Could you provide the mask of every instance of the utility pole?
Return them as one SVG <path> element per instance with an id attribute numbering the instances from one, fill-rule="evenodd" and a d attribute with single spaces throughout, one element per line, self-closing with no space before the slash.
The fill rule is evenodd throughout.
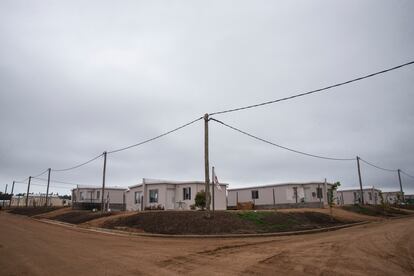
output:
<path id="1" fill-rule="evenodd" d="M 11 199 L 10 197 L 9 207 L 11 207 L 11 205 L 14 189 L 15 181 L 13 181 L 11 193 Z"/>
<path id="2" fill-rule="evenodd" d="M 213 165 L 212 170 L 212 186 L 211 184 L 212 192 L 212 209 L 214 213 L 215 210 L 215 170 Z"/>
<path id="3" fill-rule="evenodd" d="M 358 156 L 356 157 L 357 161 L 358 172 L 360 187 L 361 197 L 361 201 L 362 205 L 366 204 L 364 202 L 364 196 L 362 182 L 360 167 L 360 157 Z"/>
<path id="4" fill-rule="evenodd" d="M 209 116 L 207 112 L 204 116 L 204 124 L 205 136 L 204 147 L 205 171 L 205 183 L 206 203 L 206 211 L 210 211 L 210 188 L 209 169 L 209 147 L 208 149 L 209 143 L 209 133 L 208 135 L 209 129 L 208 123 L 209 121 Z"/>
<path id="5" fill-rule="evenodd" d="M 103 152 L 104 160 L 103 170 L 102 187 L 102 195 L 101 208 L 101 212 L 103 213 L 105 212 L 104 208 L 105 209 L 104 199 L 105 185 L 106 168 L 107 152 Z"/>
<path id="6" fill-rule="evenodd" d="M 48 171 L 48 179 L 47 184 L 46 199 L 46 208 L 48 205 L 48 200 L 49 190 L 50 180 L 51 168 L 49 168 Z"/>
<path id="7" fill-rule="evenodd" d="M 8 184 L 6 184 L 5 189 L 4 197 L 5 195 L 6 197 L 7 192 Z M 5 200 L 3 198 L 3 209 L 5 205 Z"/>
<path id="8" fill-rule="evenodd" d="M 398 174 L 399 182 L 401 195 L 402 197 L 402 201 L 405 202 L 404 192 L 403 191 L 401 177 L 401 173 L 400 175 L 401 170 L 399 169 L 397 170 Z"/>
<path id="9" fill-rule="evenodd" d="M 29 195 L 30 188 L 31 178 L 33 177 L 29 176 L 28 184 L 27 189 L 26 201 L 25 206 L 28 207 Z"/>

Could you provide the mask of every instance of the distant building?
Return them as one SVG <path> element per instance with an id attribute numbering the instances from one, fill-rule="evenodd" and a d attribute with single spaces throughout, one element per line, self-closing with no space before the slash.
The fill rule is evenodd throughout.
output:
<path id="1" fill-rule="evenodd" d="M 414 195 L 404 195 L 405 203 L 410 204 L 414 204 Z"/>
<path id="2" fill-rule="evenodd" d="M 128 191 L 125 192 L 126 198 L 126 209 L 130 211 L 139 211 L 152 208 L 157 208 L 165 210 L 187 210 L 191 209 L 191 205 L 195 204 L 195 197 L 197 193 L 205 190 L 205 182 L 201 181 L 174 181 L 164 180 L 148 179 L 144 178 L 140 184 L 130 186 Z M 226 210 L 226 196 L 227 184 L 220 184 L 220 189 L 214 184 L 214 204 L 215 210 Z"/>
<path id="3" fill-rule="evenodd" d="M 228 208 L 232 209 L 237 207 L 239 203 L 252 203 L 258 209 L 279 208 L 312 207 L 322 207 L 328 204 L 328 191 L 333 188 L 333 183 L 317 182 L 307 182 L 305 183 L 288 183 L 264 185 L 229 189 L 228 192 Z M 336 197 L 336 193 L 334 190 L 334 198 Z"/>
<path id="4" fill-rule="evenodd" d="M 28 205 L 29 207 L 33 207 L 46 206 L 46 194 L 40 194 L 42 193 L 38 194 L 29 194 L 28 201 Z M 57 207 L 62 206 L 70 206 L 71 204 L 71 200 L 67 199 L 60 198 L 57 194 L 52 194 L 48 196 L 48 206 L 53 206 Z M 20 196 L 16 195 L 12 196 L 11 201 L 11 207 L 22 207 L 26 206 L 26 200 L 27 196 L 25 194 Z"/>
<path id="5" fill-rule="evenodd" d="M 403 199 L 402 195 L 400 191 L 390 191 L 388 192 L 383 192 L 382 195 L 383 195 L 384 203 L 393 204 L 401 203 L 403 200 Z"/>
<path id="6" fill-rule="evenodd" d="M 341 189 L 337 191 L 337 201 L 338 205 L 345 205 L 358 204 L 362 203 L 362 201 L 361 192 L 359 188 L 350 188 L 348 189 Z M 377 189 L 373 187 L 363 187 L 363 192 L 364 202 L 365 204 L 369 204 L 376 205 L 381 203 L 380 198 L 380 196 L 381 190 Z"/>
<path id="7" fill-rule="evenodd" d="M 102 197 L 102 187 L 94 186 L 79 186 L 72 190 L 72 205 L 74 209 L 89 209 L 87 210 L 96 209 L 101 209 Z M 105 187 L 105 193 L 103 196 L 105 207 L 103 207 L 107 210 L 113 210 L 118 211 L 125 210 L 125 194 L 126 188 L 116 187 Z"/>

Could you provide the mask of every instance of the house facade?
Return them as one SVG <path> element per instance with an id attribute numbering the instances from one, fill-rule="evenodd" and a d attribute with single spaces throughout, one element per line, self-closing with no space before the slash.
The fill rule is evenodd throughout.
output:
<path id="1" fill-rule="evenodd" d="M 386 192 L 382 192 L 383 200 L 384 198 L 384 203 L 390 204 L 394 204 L 401 203 L 403 200 L 403 196 L 401 192 L 399 191 L 388 191 Z"/>
<path id="2" fill-rule="evenodd" d="M 128 191 L 125 192 L 126 202 L 126 209 L 129 211 L 140 211 L 148 209 L 177 210 L 190 210 L 192 205 L 195 204 L 195 197 L 198 192 L 204 191 L 205 183 L 201 181 L 173 181 L 149 179 L 144 178 L 140 184 L 130 186 Z M 214 204 L 215 210 L 226 210 L 226 196 L 227 184 L 220 184 L 220 189 L 214 184 Z M 214 208 L 212 204 L 210 208 Z"/>
<path id="3" fill-rule="evenodd" d="M 228 208 L 233 209 L 237 208 L 238 204 L 247 203 L 253 203 L 256 209 L 284 208 L 299 207 L 322 207 L 328 204 L 328 190 L 333 188 L 333 183 L 317 182 L 309 182 L 307 183 L 290 183 L 274 184 L 250 187 L 237 188 L 228 190 Z M 334 199 L 336 195 L 334 190 Z"/>
<path id="4" fill-rule="evenodd" d="M 102 197 L 102 187 L 94 186 L 79 186 L 72 190 L 72 205 L 74 209 L 101 209 Z M 126 205 L 125 198 L 125 193 L 127 189 L 118 187 L 105 187 L 105 193 L 103 196 L 105 208 L 107 210 L 111 210 L 120 211 L 125 210 Z"/>
<path id="5" fill-rule="evenodd" d="M 337 191 L 337 201 L 338 205 L 345 205 L 358 204 L 362 203 L 362 201 L 361 192 L 359 188 L 352 188 L 350 189 L 342 189 Z M 377 189 L 373 187 L 363 187 L 364 204 L 368 204 L 375 205 L 381 204 L 381 201 L 380 196 L 381 190 Z"/>
<path id="6" fill-rule="evenodd" d="M 29 194 L 28 201 L 28 206 L 33 207 L 46 206 L 46 194 Z M 71 206 L 71 200 L 67 199 L 60 198 L 58 195 L 53 194 L 48 196 L 48 206 L 60 207 L 67 206 Z M 16 195 L 12 196 L 10 206 L 13 207 L 21 207 L 26 206 L 26 201 L 27 197 L 24 193 L 24 195 Z"/>

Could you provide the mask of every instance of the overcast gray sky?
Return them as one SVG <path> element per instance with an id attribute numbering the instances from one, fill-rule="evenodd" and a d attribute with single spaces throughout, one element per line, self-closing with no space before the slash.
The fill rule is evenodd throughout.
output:
<path id="1" fill-rule="evenodd" d="M 339 82 L 414 60 L 414 1 L 124 1 L 36 1 L 2 0 L 0 5 L 0 189 L 4 192 L 5 185 L 20 180 L 49 168 L 66 168 L 85 161 L 101 153 L 150 138 L 210 112 L 272 100 Z M 347 158 L 359 155 L 369 161 L 387 168 L 400 168 L 414 176 L 414 65 L 323 93 L 254 109 L 220 115 L 216 118 L 256 135 L 288 147 L 316 154 Z M 216 167 L 218 178 L 232 187 L 275 183 L 318 180 L 339 181 L 346 187 L 358 186 L 356 162 L 320 160 L 285 151 L 257 141 L 211 122 L 210 162 Z M 203 122 L 200 121 L 180 131 L 143 146 L 108 156 L 107 186 L 128 186 L 140 182 L 143 177 L 177 180 L 204 180 Z M 69 172 L 52 172 L 52 179 L 82 184 L 101 185 L 102 158 L 83 167 Z M 383 171 L 361 164 L 364 185 L 398 190 L 397 174 Z M 405 192 L 414 193 L 414 179 L 403 176 Z M 71 186 L 53 183 L 51 192 L 68 193 Z M 25 192 L 26 184 L 16 184 L 15 193 Z M 31 190 L 35 192 L 45 191 L 45 187 L 34 185 Z M 40 179 L 33 184 L 45 184 Z"/>

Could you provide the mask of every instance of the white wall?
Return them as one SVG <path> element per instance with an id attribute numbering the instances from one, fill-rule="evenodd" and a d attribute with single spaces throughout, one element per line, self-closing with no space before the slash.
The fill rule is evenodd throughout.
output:
<path id="1" fill-rule="evenodd" d="M 256 205 L 267 205 L 296 203 L 296 199 L 294 193 L 294 188 L 297 188 L 297 202 L 317 202 L 321 201 L 317 198 L 317 193 L 318 183 L 306 183 L 308 184 L 286 185 L 279 185 L 263 187 L 242 189 L 234 189 L 228 191 L 228 206 L 236 206 L 238 202 L 252 202 Z M 319 186 L 322 190 L 324 198 L 321 200 L 323 202 L 327 200 L 327 192 L 322 182 Z M 257 190 L 259 194 L 259 199 L 252 199 L 252 191 Z M 332 186 L 332 184 L 327 184 L 329 190 Z M 336 193 L 334 193 L 334 197 L 336 197 Z"/>

